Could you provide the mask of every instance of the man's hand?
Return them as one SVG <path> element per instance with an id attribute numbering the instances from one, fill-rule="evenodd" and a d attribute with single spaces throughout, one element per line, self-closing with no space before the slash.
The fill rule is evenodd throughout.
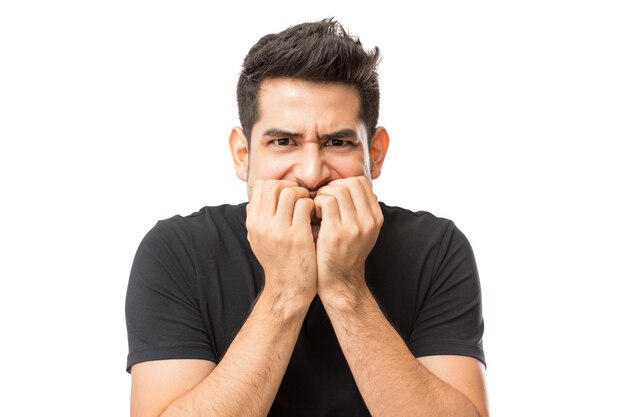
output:
<path id="1" fill-rule="evenodd" d="M 307 189 L 298 186 L 297 182 L 277 180 L 260 180 L 255 182 L 251 190 L 250 201 L 247 207 L 247 222 L 248 238 L 253 251 L 265 271 L 265 286 L 263 292 L 274 296 L 284 302 L 295 302 L 297 306 L 309 305 L 317 292 L 317 275 L 315 245 L 312 235 L 311 224 L 311 214 L 314 209 L 314 204 Z"/>
<path id="2" fill-rule="evenodd" d="M 364 273 L 365 262 L 376 241 L 383 222 L 383 215 L 370 183 L 365 177 L 352 177 L 333 181 L 328 185 L 319 189 L 315 198 L 316 216 L 322 219 L 319 235 L 317 241 L 317 258 L 318 292 L 322 301 L 326 299 L 336 302 L 351 301 L 366 288 Z"/>

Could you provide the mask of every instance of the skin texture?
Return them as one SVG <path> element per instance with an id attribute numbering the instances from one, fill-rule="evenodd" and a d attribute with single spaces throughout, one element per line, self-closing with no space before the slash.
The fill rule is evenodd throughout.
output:
<path id="1" fill-rule="evenodd" d="M 309 305 L 316 294 L 320 296 L 365 403 L 373 416 L 488 416 L 483 364 L 473 358 L 457 356 L 433 356 L 416 359 L 380 309 L 364 280 L 364 263 L 376 240 L 384 220 L 370 181 L 380 175 L 389 141 L 386 129 L 378 127 L 368 148 L 364 124 L 359 119 L 359 95 L 354 87 L 342 84 L 318 83 L 283 78 L 266 80 L 261 85 L 259 99 L 260 117 L 253 127 L 249 145 L 240 128 L 234 128 L 230 137 L 230 147 L 237 175 L 248 184 L 247 228 L 250 244 L 265 272 L 265 285 L 250 315 L 218 366 L 208 361 L 171 360 L 147 362 L 132 366 L 133 383 L 131 406 L 132 416 L 231 416 L 265 416 L 270 408 L 287 365 Z"/>

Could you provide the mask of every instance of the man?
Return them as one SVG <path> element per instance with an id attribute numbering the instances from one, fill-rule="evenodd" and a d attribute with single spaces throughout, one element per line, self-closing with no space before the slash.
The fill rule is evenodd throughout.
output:
<path id="1" fill-rule="evenodd" d="M 248 184 L 249 203 L 235 206 L 206 207 L 192 215 L 160 221 L 141 242 L 131 272 L 126 307 L 130 350 L 127 369 L 132 373 L 131 414 L 135 416 L 487 416 L 481 343 L 483 327 L 478 276 L 469 243 L 452 222 L 421 211 L 416 213 L 378 203 L 370 182 L 380 175 L 389 141 L 386 129 L 377 126 L 379 96 L 377 76 L 378 48 L 369 53 L 334 20 L 297 25 L 280 33 L 263 37 L 246 56 L 237 89 L 241 127 L 231 131 L 230 146 L 237 175 Z"/>

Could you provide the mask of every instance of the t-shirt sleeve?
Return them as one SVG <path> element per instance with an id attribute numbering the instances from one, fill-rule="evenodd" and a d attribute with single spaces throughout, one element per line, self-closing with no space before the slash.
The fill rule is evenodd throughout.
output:
<path id="1" fill-rule="evenodd" d="M 172 359 L 204 359 L 216 362 L 216 358 L 206 325 L 201 312 L 194 264 L 186 241 L 187 237 L 184 231 L 167 220 L 158 222 L 148 233 L 139 245 L 132 265 L 127 292 L 125 309 L 129 348 L 126 371 L 130 372 L 131 367 L 136 363 L 153 360 Z"/>
<path id="2" fill-rule="evenodd" d="M 485 364 L 485 357 L 482 345 L 484 326 L 482 311 L 481 290 L 475 258 L 469 242 L 463 233 L 451 221 L 446 227 L 437 249 L 433 251 L 433 272 L 422 308 L 417 315 L 409 341 L 409 346 L 415 357 L 434 355 L 458 355 L 474 357 Z"/>

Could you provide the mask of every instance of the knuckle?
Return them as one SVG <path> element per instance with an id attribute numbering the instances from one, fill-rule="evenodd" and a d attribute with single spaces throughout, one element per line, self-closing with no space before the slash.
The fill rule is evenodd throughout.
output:
<path id="1" fill-rule="evenodd" d="M 277 244 L 279 244 L 280 245 L 285 243 L 287 239 L 285 234 L 277 232 L 275 232 L 271 234 L 271 240 Z"/>
<path id="2" fill-rule="evenodd" d="M 278 184 L 276 181 L 277 180 L 268 179 L 270 180 L 265 180 L 263 181 L 263 185 L 264 189 L 269 190 L 273 190 L 277 188 Z"/>
<path id="3" fill-rule="evenodd" d="M 281 189 L 281 196 L 285 197 L 286 198 L 294 198 L 297 196 L 297 192 L 294 188 L 288 187 Z"/>
<path id="4" fill-rule="evenodd" d="M 322 206 L 328 205 L 327 204 L 329 200 L 329 196 L 325 195 L 317 195 L 315 198 L 315 202 Z"/>
<path id="5" fill-rule="evenodd" d="M 256 179 L 258 180 L 255 180 L 252 186 L 253 190 L 257 190 L 255 191 L 261 190 L 263 189 L 266 182 L 267 181 L 260 179 Z"/>
<path id="6" fill-rule="evenodd" d="M 313 207 L 314 207 L 314 203 L 312 199 L 308 198 L 301 198 L 296 201 L 296 205 L 299 206 L 300 206 L 305 209 L 309 209 Z"/>
<path id="7" fill-rule="evenodd" d="M 375 222 L 370 222 L 364 229 L 364 234 L 369 236 L 376 232 L 378 228 Z"/>
<path id="8" fill-rule="evenodd" d="M 354 240 L 362 237 L 362 233 L 361 229 L 357 226 L 353 226 L 346 229 L 346 232 L 349 238 Z"/>

